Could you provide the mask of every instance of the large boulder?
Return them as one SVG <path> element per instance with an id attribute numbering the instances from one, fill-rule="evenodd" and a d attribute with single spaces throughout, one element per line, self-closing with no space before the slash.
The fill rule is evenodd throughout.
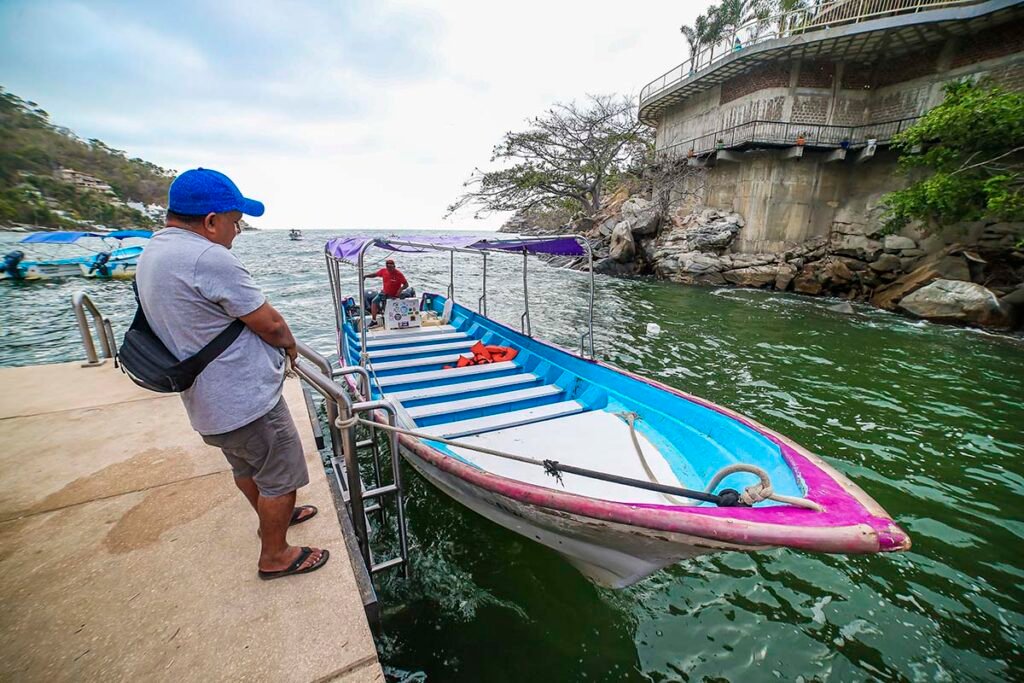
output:
<path id="1" fill-rule="evenodd" d="M 735 285 L 749 287 L 763 287 L 775 284 L 779 271 L 778 265 L 763 265 L 747 267 L 725 271 L 721 274 L 727 282 Z"/>
<path id="2" fill-rule="evenodd" d="M 877 260 L 869 264 L 871 269 L 881 273 L 895 271 L 900 269 L 902 265 L 901 259 L 896 255 L 889 253 L 883 253 Z"/>
<path id="3" fill-rule="evenodd" d="M 622 204 L 621 211 L 622 219 L 628 223 L 633 236 L 644 236 L 656 234 L 662 218 L 655 203 L 640 197 L 632 197 Z"/>
<path id="4" fill-rule="evenodd" d="M 888 252 L 893 253 L 905 250 L 917 248 L 917 243 L 911 238 L 899 235 L 886 235 L 883 241 L 883 248 Z"/>
<path id="5" fill-rule="evenodd" d="M 611 234 L 609 249 L 609 257 L 621 263 L 626 263 L 633 260 L 636 254 L 636 249 L 628 221 L 621 221 L 616 225 Z"/>
<path id="6" fill-rule="evenodd" d="M 607 275 L 619 276 L 636 275 L 638 271 L 636 262 L 622 263 L 611 257 L 607 257 L 594 262 L 594 272 Z"/>
<path id="7" fill-rule="evenodd" d="M 894 310 L 902 298 L 938 279 L 971 281 L 971 274 L 965 259 L 961 254 L 963 248 L 958 245 L 954 245 L 933 254 L 922 261 L 915 270 L 899 278 L 890 284 L 878 289 L 870 301 L 873 305 L 888 310 Z"/>
<path id="8" fill-rule="evenodd" d="M 785 291 L 791 284 L 797 272 L 797 268 L 789 263 L 784 263 L 779 265 L 774 285 L 775 289 L 782 291 Z"/>
<path id="9" fill-rule="evenodd" d="M 899 303 L 900 309 L 916 317 L 941 322 L 956 322 L 987 327 L 997 327 L 1004 328 L 1009 326 L 1009 316 L 996 297 L 991 291 L 979 284 L 957 280 L 937 279 L 930 284 L 917 290 L 903 298 Z"/>
<path id="10" fill-rule="evenodd" d="M 799 293 L 814 295 L 820 294 L 823 288 L 822 283 L 818 276 L 819 268 L 818 261 L 804 266 L 797 275 L 793 278 L 793 290 Z"/>

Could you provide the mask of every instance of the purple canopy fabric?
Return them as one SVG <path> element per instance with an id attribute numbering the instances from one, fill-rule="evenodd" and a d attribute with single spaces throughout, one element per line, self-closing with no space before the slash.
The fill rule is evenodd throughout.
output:
<path id="1" fill-rule="evenodd" d="M 375 247 L 391 251 L 404 252 L 421 252 L 430 250 L 465 249 L 480 251 L 496 251 L 521 252 L 525 249 L 527 253 L 566 256 L 582 256 L 586 253 L 575 237 L 568 236 L 509 238 L 483 238 L 475 236 L 445 235 L 441 236 L 379 237 L 359 236 L 331 239 L 325 246 L 325 252 L 336 259 L 353 263 L 357 262 L 359 252 L 367 243 L 372 242 Z"/>

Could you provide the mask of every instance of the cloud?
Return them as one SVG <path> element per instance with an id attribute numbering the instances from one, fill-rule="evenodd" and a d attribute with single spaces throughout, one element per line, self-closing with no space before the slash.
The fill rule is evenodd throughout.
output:
<path id="1" fill-rule="evenodd" d="M 470 211 L 446 221 L 443 214 L 474 167 L 485 164 L 500 136 L 558 101 L 582 98 L 588 92 L 638 93 L 643 84 L 685 58 L 677 27 L 702 9 L 663 1 L 598 12 L 585 5 L 528 0 L 512 5 L 451 0 L 414 4 L 399 1 L 327 3 L 254 0 L 161 3 L 10 1 L 0 4 L 0 72 L 9 91 L 40 103 L 57 123 L 164 166 L 179 169 L 203 165 L 228 172 L 246 192 L 267 202 L 267 214 L 255 223 L 261 227 L 496 228 L 504 216 L 475 222 Z"/>

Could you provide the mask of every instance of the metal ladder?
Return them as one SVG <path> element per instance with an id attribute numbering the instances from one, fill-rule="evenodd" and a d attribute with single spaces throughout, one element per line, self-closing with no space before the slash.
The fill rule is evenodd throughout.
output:
<path id="1" fill-rule="evenodd" d="M 391 568 L 401 567 L 404 576 L 408 578 L 408 535 L 405 514 L 404 490 L 401 477 L 398 435 L 390 430 L 386 432 L 388 438 L 392 483 L 383 484 L 380 449 L 376 429 L 369 427 L 370 439 L 356 440 L 356 426 L 339 427 L 339 421 L 346 422 L 353 416 L 365 416 L 372 420 L 377 411 L 385 413 L 389 426 L 397 426 L 397 411 L 389 400 L 353 401 L 345 387 L 334 379 L 353 374 L 359 374 L 361 391 L 364 396 L 369 394 L 370 379 L 366 370 L 359 366 L 333 368 L 327 359 L 302 342 L 297 342 L 300 357 L 295 365 L 297 372 L 315 390 L 325 398 L 332 453 L 330 460 L 336 481 L 349 510 L 351 520 L 362 558 L 371 576 Z M 380 561 L 375 559 L 370 540 L 370 513 L 378 513 L 381 528 L 388 522 L 386 499 L 392 500 L 399 542 L 399 555 Z M 360 450 L 368 448 L 372 460 L 374 475 L 373 487 L 365 488 L 359 470 Z"/>

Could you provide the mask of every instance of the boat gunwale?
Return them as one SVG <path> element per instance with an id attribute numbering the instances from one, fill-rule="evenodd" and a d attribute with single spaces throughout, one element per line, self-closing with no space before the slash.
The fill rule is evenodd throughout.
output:
<path id="1" fill-rule="evenodd" d="M 857 485 L 821 458 L 790 439 L 733 410 L 601 360 L 585 358 L 544 339 L 529 337 L 531 341 L 576 359 L 608 369 L 719 413 L 759 433 L 777 446 L 783 459 L 806 488 L 807 498 L 826 508 L 822 512 L 786 505 L 759 507 L 716 507 L 678 506 L 610 501 L 557 490 L 502 476 L 462 462 L 425 444 L 421 439 L 399 434 L 400 445 L 438 468 L 484 489 L 515 501 L 572 514 L 658 531 L 674 532 L 750 546 L 782 546 L 826 552 L 849 553 L 893 552 L 910 548 L 910 538 L 883 508 Z M 506 331 L 513 338 L 525 336 L 506 325 L 455 303 L 470 317 L 482 318 Z M 374 411 L 374 421 L 387 423 L 383 411 Z M 356 390 L 355 381 L 346 375 L 346 381 Z"/>

